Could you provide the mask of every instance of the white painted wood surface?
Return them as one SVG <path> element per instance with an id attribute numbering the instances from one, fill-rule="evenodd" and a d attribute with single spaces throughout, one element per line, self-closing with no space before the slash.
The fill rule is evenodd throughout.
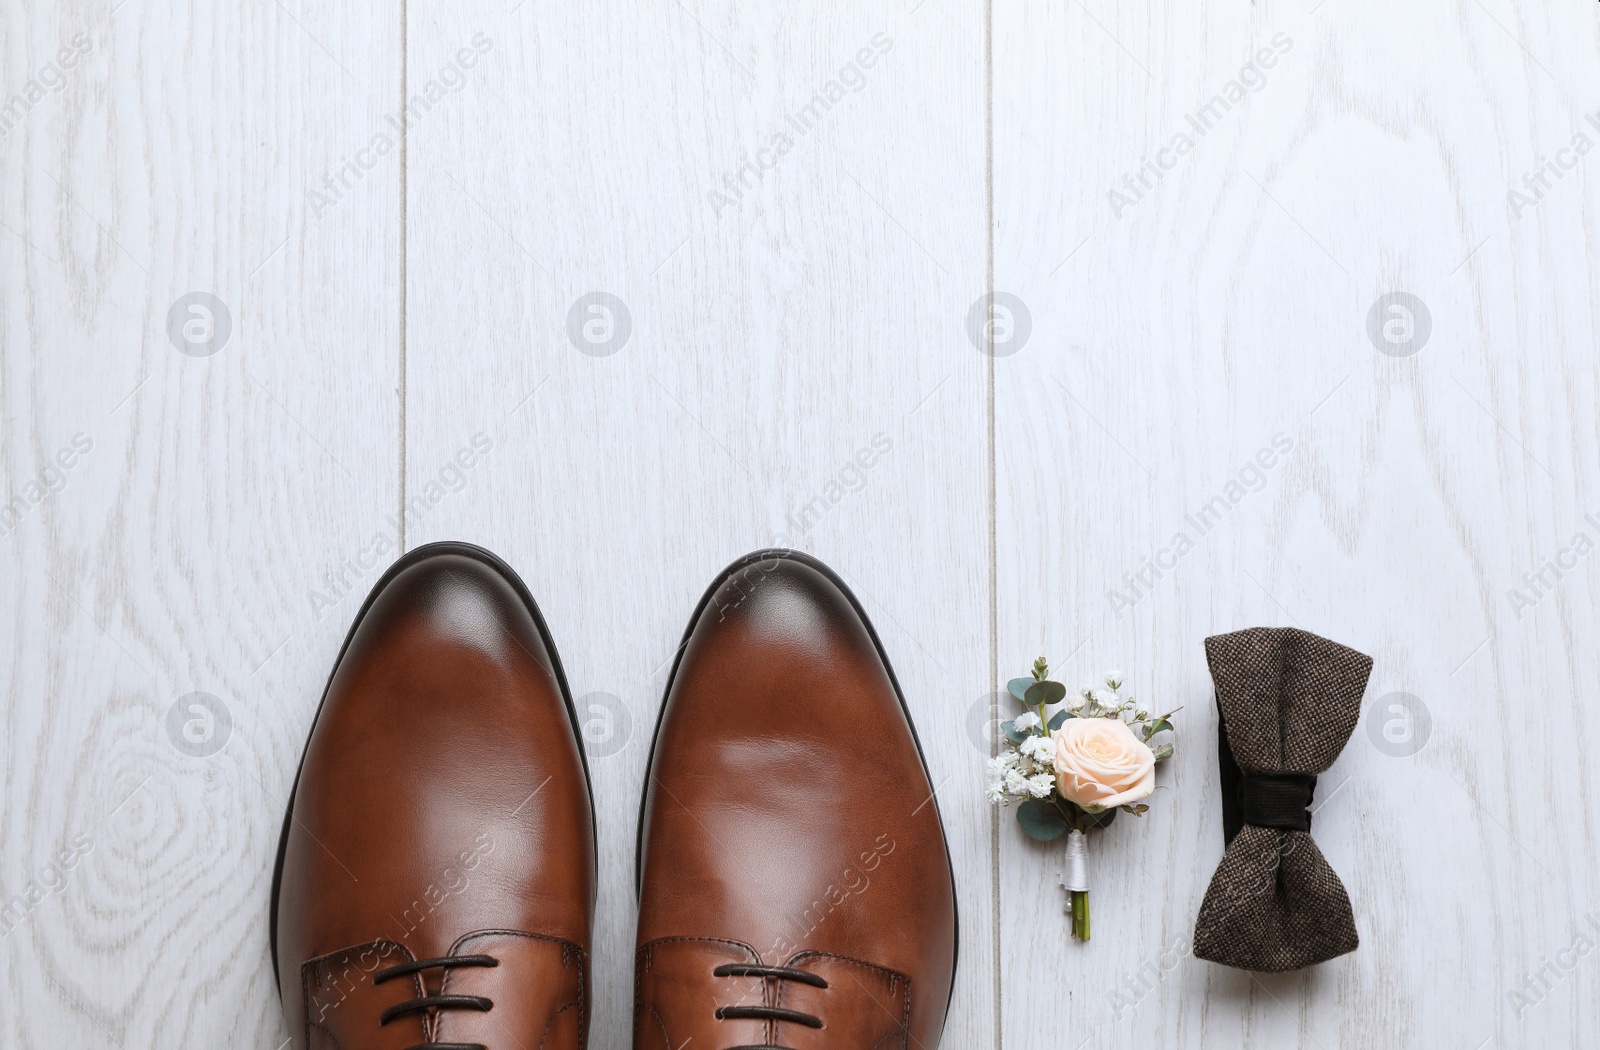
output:
<path id="1" fill-rule="evenodd" d="M 433 76 L 474 32 L 493 44 L 458 97 L 411 136 L 407 490 L 414 494 L 479 431 L 495 446 L 464 487 L 417 525 L 408 539 L 466 538 L 502 552 L 524 575 L 547 616 L 590 736 L 603 880 L 598 904 L 592 1046 L 616 1048 L 632 1041 L 636 815 L 650 739 L 674 651 L 701 592 L 724 566 L 747 551 L 784 542 L 818 553 L 842 574 L 869 610 L 920 713 L 968 904 L 963 919 L 965 969 L 950 1021 L 949 1046 L 992 1043 L 990 816 L 969 781 L 981 754 L 961 729 L 987 678 L 985 361 L 965 339 L 959 320 L 985 284 L 983 81 L 981 11 L 927 6 L 914 13 L 828 3 L 813 18 L 776 18 L 756 7 L 718 15 L 671 3 L 528 7 L 509 17 L 495 4 L 413 3 L 412 76 Z M 580 353 L 569 333 L 569 311 L 594 291 L 619 297 L 632 331 L 609 357 Z M 802 109 L 846 68 L 859 87 L 813 118 Z M 745 158 L 772 166 L 730 189 Z M 576 320 L 602 339 L 613 311 Z"/>
<path id="2" fill-rule="evenodd" d="M 1600 1021 L 1600 953 L 1570 951 L 1595 908 L 1595 560 L 1574 551 L 1578 533 L 1600 540 L 1593 180 L 1569 145 L 1600 106 L 1595 9 L 1488 1 L 1402 8 L 1361 0 L 1192 7 L 1066 3 L 845 5 L 783 13 L 755 4 L 278 3 L 246 9 L 143 0 L 72 9 L 0 2 L 0 105 L 40 84 L 0 122 L 0 366 L 5 518 L 0 607 L 7 657 L 0 800 L 0 899 L 45 891 L 0 942 L 0 1046 L 279 1046 L 285 1038 L 267 957 L 266 901 L 282 803 L 329 664 L 361 597 L 402 542 L 456 537 L 490 545 L 520 569 L 545 609 L 588 724 L 603 849 L 593 1046 L 626 1046 L 631 990 L 633 832 L 645 753 L 673 646 L 708 579 L 744 550 L 787 541 L 828 559 L 857 589 L 897 666 L 926 741 L 962 883 L 963 952 L 946 1047 L 1580 1046 Z M 1187 956 L 1195 909 L 1222 848 L 1203 636 L 1261 623 L 1300 624 L 1375 655 L 1368 713 L 1322 786 L 1315 835 L 1354 898 L 1362 949 L 1305 975 L 1250 977 Z M 1056 859 L 980 801 L 986 698 L 1043 652 L 1071 682 L 1115 664 L 1152 703 L 1185 704 L 1169 793 L 1095 842 L 1095 941 L 1066 941 Z M 1413 357 L 1380 355 L 1366 330 L 1376 300 L 1402 290 L 1426 303 L 1432 333 Z M 232 333 L 214 357 L 180 354 L 169 335 L 168 311 L 196 290 L 221 298 Z M 1023 304 L 1032 329 L 1018 349 L 1015 309 L 992 360 L 968 340 L 968 309 L 990 288 Z M 233 723 L 220 752 L 194 758 L 179 743 L 192 692 L 217 696 Z M 1420 751 L 1403 757 L 1389 706 L 1391 693 L 1415 695 L 1432 718 Z M 610 356 L 592 355 L 621 314 L 586 311 L 596 291 L 625 303 L 630 331 Z M 1570 564 L 1540 598 L 1522 578 L 1566 550 Z M 1221 494 L 1229 510 L 1203 534 L 1184 518 Z M 1279 433 L 1292 447 L 1257 478 L 1246 466 Z M 1537 205 L 1506 200 L 1549 157 Z M 402 77 L 414 105 L 401 152 Z M 1194 549 L 1162 555 L 1187 528 Z"/>
<path id="3" fill-rule="evenodd" d="M 1595 778 L 1584 748 L 1597 695 L 1595 562 L 1582 560 L 1536 608 L 1515 610 L 1506 593 L 1583 530 L 1596 539 L 1597 476 L 1593 180 L 1580 166 L 1516 219 L 1506 188 L 1570 141 L 1600 103 L 1594 9 L 1501 3 L 1425 4 L 1089 5 L 1024 1 L 995 11 L 995 285 L 1031 306 L 1034 331 L 1023 351 L 996 363 L 999 650 L 1003 672 L 1020 675 L 1039 652 L 1052 653 L 1069 683 L 1116 666 L 1156 708 L 1183 705 L 1175 760 L 1147 820 L 1122 819 L 1094 845 L 1095 939 L 1085 946 L 1039 935 L 1058 859 L 1006 828 L 1001 836 L 1005 1046 L 1452 1047 L 1588 1045 L 1600 1016 L 1600 957 L 1562 954 L 1573 966 L 1532 1006 L 1512 1002 L 1525 977 L 1595 930 Z M 1345 752 L 1321 781 L 1313 834 L 1352 896 L 1362 946 L 1356 953 L 1301 974 L 1255 978 L 1189 956 L 1195 913 L 1223 848 L 1204 636 L 1252 625 L 1300 625 L 1375 656 L 1364 716 Z M 1380 355 L 1365 330 L 1374 301 L 1399 290 L 1420 297 L 1431 315 L 1431 338 L 1411 357 Z M 1399 691 L 1420 698 L 1432 730 L 1416 755 L 1394 758 L 1373 742 L 1408 731 L 1383 698 Z M 1280 433 L 1293 450 L 1262 472 L 1247 466 Z M 1185 520 L 1220 494 L 1230 508 L 1205 530 Z M 1065 1024 L 1042 1028 L 1038 1003 L 1054 988 Z M 1238 79 L 1247 90 L 1232 108 L 1201 109 Z M 1154 561 L 1136 595 L 1123 580 Z M 1188 130 L 1193 151 L 1163 154 Z"/>
<path id="4" fill-rule="evenodd" d="M 323 681 L 360 594 L 323 613 L 311 596 L 340 562 L 354 555 L 398 504 L 399 168 L 391 163 L 365 175 L 337 206 L 312 215 L 306 193 L 370 140 L 399 90 L 399 23 L 374 2 L 297 8 L 127 1 L 70 8 L 7 1 L 0 18 L 5 93 L 24 91 L 81 32 L 91 44 L 72 70 L 0 139 L 0 372 L 5 500 L 24 495 L 76 433 L 92 448 L 64 472 L 65 486 L 27 509 L 0 542 L 6 704 L 0 730 L 0 897 L 40 898 L 0 941 L 0 1046 L 11 1047 L 277 1047 L 283 1026 L 268 958 L 267 900 L 284 800 Z M 220 298 L 231 321 L 227 343 L 209 358 L 181 354 L 168 336 L 168 312 L 179 297 L 198 290 Z M 195 691 L 218 697 L 232 726 L 180 710 L 178 726 L 222 749 L 203 759 L 179 752 L 168 733 L 168 711 Z M 64 847 L 70 870 L 51 868 Z"/>

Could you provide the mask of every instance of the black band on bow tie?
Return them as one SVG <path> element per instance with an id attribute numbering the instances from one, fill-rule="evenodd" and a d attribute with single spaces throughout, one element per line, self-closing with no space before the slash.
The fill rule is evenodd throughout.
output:
<path id="1" fill-rule="evenodd" d="M 1229 746 L 1225 720 L 1219 703 L 1219 759 L 1225 844 L 1230 844 L 1245 824 L 1284 830 L 1309 831 L 1311 826 L 1310 806 L 1317 779 L 1315 775 L 1295 772 L 1243 775 Z"/>
<path id="2" fill-rule="evenodd" d="M 1311 830 L 1311 814 L 1309 810 L 1317 779 L 1315 775 L 1299 773 L 1276 773 L 1243 777 L 1240 782 L 1237 800 L 1243 823 L 1272 829 L 1306 831 Z"/>
<path id="3" fill-rule="evenodd" d="M 1309 832 L 1311 825 L 1310 805 L 1317 780 L 1315 775 L 1295 772 L 1243 775 L 1229 745 L 1225 719 L 1219 700 L 1219 770 L 1221 782 L 1225 845 L 1230 844 L 1245 824 L 1268 828 Z"/>

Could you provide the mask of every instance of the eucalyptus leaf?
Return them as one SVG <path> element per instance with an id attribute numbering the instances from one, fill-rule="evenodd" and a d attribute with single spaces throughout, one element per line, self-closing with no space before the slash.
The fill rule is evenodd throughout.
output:
<path id="1" fill-rule="evenodd" d="M 1153 749 L 1155 760 L 1159 762 L 1171 757 L 1174 751 L 1173 745 L 1169 743 L 1160 745 Z"/>
<path id="2" fill-rule="evenodd" d="M 1051 731 L 1059 729 L 1070 716 L 1070 712 L 1064 710 L 1059 712 L 1050 719 L 1048 726 Z"/>
<path id="3" fill-rule="evenodd" d="M 1008 692 L 1019 702 L 1026 703 L 1025 695 L 1029 687 L 1035 684 L 1032 678 L 1017 678 L 1008 681 Z"/>
<path id="4" fill-rule="evenodd" d="M 1171 730 L 1174 728 L 1171 722 L 1164 715 L 1155 719 L 1148 724 L 1145 730 L 1145 739 L 1148 740 L 1156 734 L 1165 730 Z"/>
<path id="5" fill-rule="evenodd" d="M 1029 799 L 1018 806 L 1017 819 L 1023 830 L 1029 837 L 1039 841 L 1051 841 L 1066 833 L 1068 829 L 1066 821 L 1054 804 L 1044 799 Z"/>
<path id="6" fill-rule="evenodd" d="M 1041 704 L 1055 704 L 1065 699 L 1067 692 L 1066 687 L 1060 682 L 1047 680 L 1033 683 L 1027 687 L 1024 697 L 1026 703 L 1035 707 Z"/>

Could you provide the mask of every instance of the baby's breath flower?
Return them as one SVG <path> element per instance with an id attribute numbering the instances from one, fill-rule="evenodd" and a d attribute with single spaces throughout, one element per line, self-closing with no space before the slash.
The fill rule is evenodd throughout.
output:
<path id="1" fill-rule="evenodd" d="M 999 802 L 1005 794 L 1005 774 L 1006 768 L 1005 755 L 995 755 L 994 759 L 988 759 L 986 771 L 989 778 L 989 802 Z"/>
<path id="2" fill-rule="evenodd" d="M 1112 670 L 1104 673 L 1104 681 L 1114 690 L 1120 688 L 1123 681 L 1123 676 L 1121 670 Z"/>
<path id="3" fill-rule="evenodd" d="M 1004 775 L 1004 789 L 1008 794 L 1019 795 L 1027 793 L 1028 779 L 1015 769 L 1010 769 Z"/>
<path id="4" fill-rule="evenodd" d="M 1028 779 L 1028 792 L 1033 798 L 1041 799 L 1049 796 L 1054 787 L 1054 777 L 1048 773 L 1041 773 Z"/>
<path id="5" fill-rule="evenodd" d="M 1014 723 L 1014 728 L 1019 732 L 1025 732 L 1039 727 L 1042 723 L 1037 713 L 1031 712 L 1027 712 L 1018 716 Z"/>
<path id="6" fill-rule="evenodd" d="M 1050 738 L 1041 736 L 1030 736 L 1021 743 L 1019 750 L 1024 757 L 1031 759 L 1042 764 L 1049 764 L 1053 762 L 1055 747 L 1054 743 Z"/>

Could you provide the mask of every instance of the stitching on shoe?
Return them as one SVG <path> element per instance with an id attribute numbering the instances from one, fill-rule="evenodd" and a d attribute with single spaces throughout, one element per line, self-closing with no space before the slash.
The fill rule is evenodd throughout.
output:
<path id="1" fill-rule="evenodd" d="M 578 969 L 578 990 L 576 1003 L 579 1007 L 579 1046 L 586 1046 L 588 1038 L 588 1012 L 587 1003 L 588 983 L 586 971 L 586 957 L 584 952 L 575 945 L 568 944 L 563 950 L 563 966 L 568 965 L 569 959 L 574 960 Z"/>
<path id="2" fill-rule="evenodd" d="M 337 1048 L 342 1048 L 342 1044 L 333 1031 L 320 1020 L 313 1021 L 311 1008 L 312 996 L 308 981 L 310 974 L 329 960 L 376 946 L 394 949 L 413 961 L 417 959 L 407 946 L 387 938 L 380 938 L 375 940 L 338 949 L 304 961 L 301 965 L 302 998 L 301 1008 L 305 1016 L 305 1034 L 307 1047 L 311 1046 L 311 1033 L 314 1028 L 324 1032 Z M 419 996 L 426 993 L 420 975 L 413 975 L 412 983 Z M 426 1035 L 426 1023 L 423 1029 Z"/>
<path id="3" fill-rule="evenodd" d="M 690 942 L 720 944 L 743 949 L 748 952 L 759 963 L 762 959 L 762 954 L 747 943 L 729 939 L 710 937 L 702 937 L 686 935 L 674 935 L 655 939 L 637 949 L 636 954 L 646 952 L 660 945 L 671 943 Z"/>
<path id="4" fill-rule="evenodd" d="M 579 1009 L 579 1045 L 583 1045 L 587 1037 L 587 1023 L 586 1012 L 583 1008 L 586 1000 L 586 952 L 572 941 L 548 935 L 508 929 L 474 931 L 463 935 L 450 947 L 449 955 L 460 954 L 460 949 L 474 939 L 505 936 L 526 938 L 556 944 L 563 949 L 562 963 L 564 967 L 575 958 L 577 966 L 577 993 L 576 998 L 558 1007 L 552 1015 L 541 1038 L 541 1048 L 557 1016 L 576 1005 Z M 441 994 L 448 991 L 450 982 L 456 971 L 446 970 L 440 986 Z"/>
<path id="5" fill-rule="evenodd" d="M 652 1016 L 655 1018 L 657 1025 L 660 1029 L 663 1040 L 663 1044 L 664 1050 L 673 1050 L 672 1045 L 672 1041 L 663 1018 L 652 1003 L 648 1008 Z"/>
<path id="6" fill-rule="evenodd" d="M 891 995 L 895 994 L 896 988 L 904 981 L 905 991 L 901 998 L 903 1003 L 901 1023 L 898 1034 L 898 1044 L 901 1050 L 906 1050 L 910 1036 L 909 1030 L 912 998 L 909 979 L 896 975 L 891 978 L 890 991 Z M 878 1046 L 883 1046 L 886 1041 L 893 1038 L 897 1034 L 892 1032 L 879 1040 Z"/>
<path id="7" fill-rule="evenodd" d="M 553 1013 L 541 1037 L 539 1045 L 540 1050 L 546 1046 L 551 1031 L 562 1014 L 576 1006 L 581 1006 L 581 994 L 580 998 L 562 1006 Z M 579 1022 L 580 1032 L 579 1046 L 583 1045 L 581 1013 Z"/>
<path id="8" fill-rule="evenodd" d="M 676 1050 L 664 1020 L 653 1002 L 645 1003 L 642 998 L 642 972 L 654 965 L 654 949 L 664 944 L 685 943 L 715 944 L 744 950 L 758 963 L 762 961 L 762 956 L 750 944 L 730 939 L 684 935 L 675 935 L 655 939 L 636 949 L 635 992 L 635 1006 L 636 1016 L 646 1008 L 654 1018 L 663 1038 L 665 1050 Z M 772 1041 L 774 1026 L 769 1022 L 767 1037 L 768 1042 Z"/>
<path id="9" fill-rule="evenodd" d="M 463 935 L 451 945 L 448 955 L 461 954 L 461 949 L 472 940 L 485 937 L 504 936 L 519 937 L 553 943 L 578 954 L 580 961 L 586 957 L 586 951 L 575 943 L 567 939 L 549 935 L 509 929 L 487 929 L 474 931 Z M 454 972 L 447 970 L 441 984 L 441 989 L 447 985 Z"/>
<path id="10" fill-rule="evenodd" d="M 908 1041 L 912 1000 L 912 983 L 910 978 L 893 970 L 838 953 L 815 950 L 804 950 L 793 955 L 787 961 L 788 966 L 806 958 L 821 958 L 837 960 L 855 966 L 861 967 L 887 977 L 890 997 L 901 1000 L 901 1012 L 897 1031 L 891 1031 L 874 1044 L 875 1048 L 883 1046 L 885 1040 L 898 1036 L 899 1047 L 905 1050 Z M 776 1005 L 781 1006 L 786 987 L 780 980 Z M 876 1005 L 884 1007 L 864 986 L 863 990 Z M 896 994 L 901 985 L 904 989 L 904 994 Z M 885 1009 L 892 1021 L 895 1016 Z M 776 1041 L 775 1030 L 770 1041 Z"/>
<path id="11" fill-rule="evenodd" d="M 319 1023 L 314 1023 L 308 1022 L 307 1027 L 307 1046 L 311 1047 L 311 1031 L 314 1029 L 323 1031 L 336 1050 L 342 1050 L 342 1044 L 334 1033 L 325 1026 Z"/>
<path id="12" fill-rule="evenodd" d="M 637 1038 L 639 1024 L 644 1009 L 648 1009 L 661 1033 L 663 1050 L 673 1050 L 671 1038 L 663 1019 L 652 1002 L 647 1007 L 642 998 L 642 972 L 653 967 L 653 957 L 650 944 L 636 950 L 635 991 L 634 1003 L 635 1013 L 635 1033 Z"/>

